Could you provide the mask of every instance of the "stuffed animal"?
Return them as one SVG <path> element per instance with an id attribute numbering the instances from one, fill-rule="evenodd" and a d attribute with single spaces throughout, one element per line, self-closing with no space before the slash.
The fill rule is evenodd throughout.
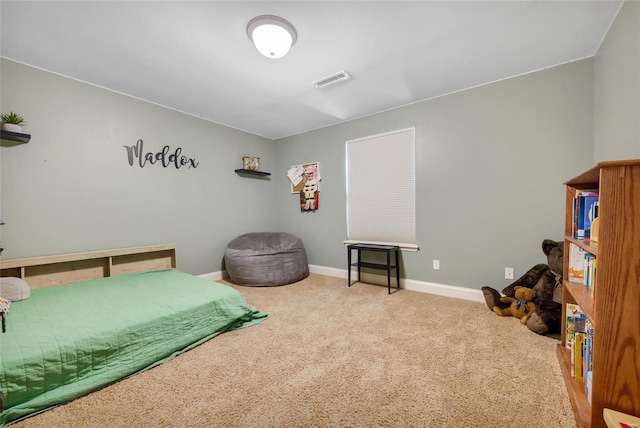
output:
<path id="1" fill-rule="evenodd" d="M 500 302 L 509 304 L 508 308 L 502 308 L 498 306 L 493 306 L 493 311 L 500 316 L 512 316 L 518 318 L 522 324 L 526 324 L 528 319 L 536 308 L 535 303 L 532 303 L 536 293 L 533 289 L 520 286 L 515 286 L 514 288 L 515 292 L 514 297 L 501 297 Z"/>
<path id="2" fill-rule="evenodd" d="M 501 291 L 507 297 L 515 297 L 515 287 L 519 286 L 533 289 L 536 293 L 533 302 L 537 307 L 527 320 L 526 325 L 532 331 L 538 334 L 555 334 L 560 332 L 562 309 L 562 277 L 564 245 L 562 241 L 558 242 L 548 239 L 542 241 L 542 249 L 547 258 L 548 264 L 537 264 L 514 282 Z M 482 287 L 483 292 L 486 303 L 491 311 L 496 306 L 503 310 L 511 304 L 502 302 L 500 293 L 491 287 Z"/>

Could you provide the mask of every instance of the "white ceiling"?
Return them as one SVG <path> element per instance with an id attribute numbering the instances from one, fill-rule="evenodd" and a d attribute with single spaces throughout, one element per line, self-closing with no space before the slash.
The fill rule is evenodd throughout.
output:
<path id="1" fill-rule="evenodd" d="M 18 61 L 272 139 L 292 135 L 426 99 L 594 55 L 621 6 L 622 0 L 524 1 L 141 1 L 0 1 L 0 56 Z M 246 34 L 248 20 L 262 14 L 278 15 L 293 23 L 299 38 L 287 56 L 277 60 L 265 58 L 256 51 Z M 311 83 L 344 69 L 354 78 L 318 90 Z"/>

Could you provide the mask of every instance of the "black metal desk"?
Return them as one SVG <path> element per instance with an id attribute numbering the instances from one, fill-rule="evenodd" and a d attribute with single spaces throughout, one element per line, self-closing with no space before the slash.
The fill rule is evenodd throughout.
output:
<path id="1" fill-rule="evenodd" d="M 388 294 L 391 294 L 391 270 L 396 268 L 396 286 L 399 290 L 400 278 L 398 263 L 398 257 L 399 247 L 390 245 L 362 244 L 351 244 L 347 246 L 348 252 L 348 286 L 351 286 L 351 266 L 357 266 L 358 270 L 358 283 L 360 280 L 362 267 L 374 269 L 381 269 L 387 271 L 387 276 Z M 381 252 L 386 253 L 386 264 L 374 263 L 366 262 L 362 261 L 362 253 L 367 251 L 372 252 Z M 352 263 L 352 250 L 358 250 L 358 262 Z M 391 253 L 395 253 L 395 264 L 391 264 Z"/>

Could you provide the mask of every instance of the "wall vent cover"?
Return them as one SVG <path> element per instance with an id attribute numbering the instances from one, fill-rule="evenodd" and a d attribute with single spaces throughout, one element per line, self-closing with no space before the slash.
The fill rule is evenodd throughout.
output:
<path id="1" fill-rule="evenodd" d="M 351 78 L 351 76 L 344 70 L 326 77 L 321 79 L 314 82 L 313 83 L 316 88 L 322 88 L 335 83 Z"/>

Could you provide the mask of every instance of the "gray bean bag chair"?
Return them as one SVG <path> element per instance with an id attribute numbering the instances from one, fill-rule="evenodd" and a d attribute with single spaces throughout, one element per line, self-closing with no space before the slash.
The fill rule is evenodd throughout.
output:
<path id="1" fill-rule="evenodd" d="M 239 285 L 252 286 L 273 286 L 289 284 L 305 278 L 309 275 L 309 271 L 305 248 L 301 240 L 293 235 L 282 232 L 255 232 L 242 235 L 229 242 L 225 250 L 224 258 L 227 272 L 232 282 Z"/>

